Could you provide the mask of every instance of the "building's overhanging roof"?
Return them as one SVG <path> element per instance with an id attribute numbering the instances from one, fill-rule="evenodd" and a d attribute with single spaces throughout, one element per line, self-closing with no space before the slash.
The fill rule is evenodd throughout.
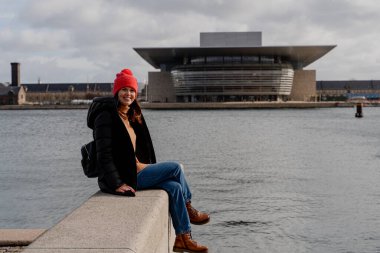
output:
<path id="1" fill-rule="evenodd" d="M 295 65 L 301 68 L 305 67 L 317 60 L 334 48 L 337 45 L 320 45 L 316 46 L 271 46 L 249 47 L 189 47 L 165 48 L 167 47 L 159 48 L 133 48 L 138 54 L 155 68 L 160 68 L 160 64 L 176 65 L 183 64 L 183 57 L 211 56 L 281 56 L 286 58 Z"/>

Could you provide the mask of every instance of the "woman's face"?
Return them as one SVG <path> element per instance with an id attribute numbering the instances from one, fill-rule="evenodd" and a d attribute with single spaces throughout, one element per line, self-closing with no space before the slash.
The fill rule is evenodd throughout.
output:
<path id="1" fill-rule="evenodd" d="M 124 106 L 129 106 L 133 103 L 136 98 L 136 93 L 132 88 L 126 87 L 121 89 L 120 90 L 118 93 L 118 99 L 120 103 Z"/>

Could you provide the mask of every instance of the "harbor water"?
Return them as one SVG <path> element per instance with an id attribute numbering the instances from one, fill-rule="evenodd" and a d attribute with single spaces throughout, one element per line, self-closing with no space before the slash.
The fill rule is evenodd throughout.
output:
<path id="1" fill-rule="evenodd" d="M 251 110 L 145 110 L 144 114 L 152 136 L 158 161 L 175 160 L 184 164 L 186 175 L 193 193 L 193 206 L 211 213 L 212 221 L 205 226 L 193 226 L 193 239 L 210 246 L 210 252 L 341 252 L 380 252 L 380 107 L 363 108 L 364 118 L 354 118 L 355 108 Z M 0 112 L 0 228 L 50 228 L 98 190 L 96 180 L 86 178 L 82 172 L 80 162 L 80 146 L 92 139 L 92 131 L 86 127 L 86 110 L 17 110 Z"/>

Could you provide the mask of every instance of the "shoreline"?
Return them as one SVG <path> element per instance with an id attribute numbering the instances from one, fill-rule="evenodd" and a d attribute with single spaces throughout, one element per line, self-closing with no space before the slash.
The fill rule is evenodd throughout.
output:
<path id="1" fill-rule="evenodd" d="M 67 109 L 88 109 L 89 107 L 89 105 L 0 105 L 0 110 L 46 110 Z"/>
<path id="2" fill-rule="evenodd" d="M 194 110 L 201 109 L 199 110 L 210 109 L 298 109 L 326 108 L 343 107 L 354 107 L 355 103 L 345 102 L 305 102 L 289 101 L 287 102 L 210 102 L 188 103 L 151 103 L 141 102 L 140 104 L 142 109 L 163 110 Z M 79 105 L 0 105 L 0 110 L 57 110 L 80 109 L 89 109 L 89 104 L 81 104 Z M 380 102 L 375 102 L 371 103 L 365 103 L 364 107 L 376 107 L 380 106 Z"/>
<path id="3" fill-rule="evenodd" d="M 141 107 L 144 109 L 167 110 L 193 110 L 202 109 L 200 110 L 209 109 L 268 109 L 304 109 L 321 108 L 344 107 L 351 107 L 354 105 L 349 103 L 343 102 L 307 102 L 292 101 L 288 102 L 210 102 L 188 103 L 141 103 Z"/>

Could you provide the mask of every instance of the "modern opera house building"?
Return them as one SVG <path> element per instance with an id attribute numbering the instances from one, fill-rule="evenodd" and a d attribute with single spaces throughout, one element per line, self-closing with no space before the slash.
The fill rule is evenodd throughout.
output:
<path id="1" fill-rule="evenodd" d="M 302 69 L 317 60 L 335 47 L 335 45 L 305 46 L 262 46 L 262 32 L 219 32 L 217 33 L 200 33 L 200 47 L 171 47 L 149 48 L 133 48 L 138 54 L 160 72 L 148 72 L 148 80 L 147 101 L 152 102 L 214 102 L 237 101 L 308 101 L 313 100 L 317 97 L 316 86 L 316 71 Z"/>

